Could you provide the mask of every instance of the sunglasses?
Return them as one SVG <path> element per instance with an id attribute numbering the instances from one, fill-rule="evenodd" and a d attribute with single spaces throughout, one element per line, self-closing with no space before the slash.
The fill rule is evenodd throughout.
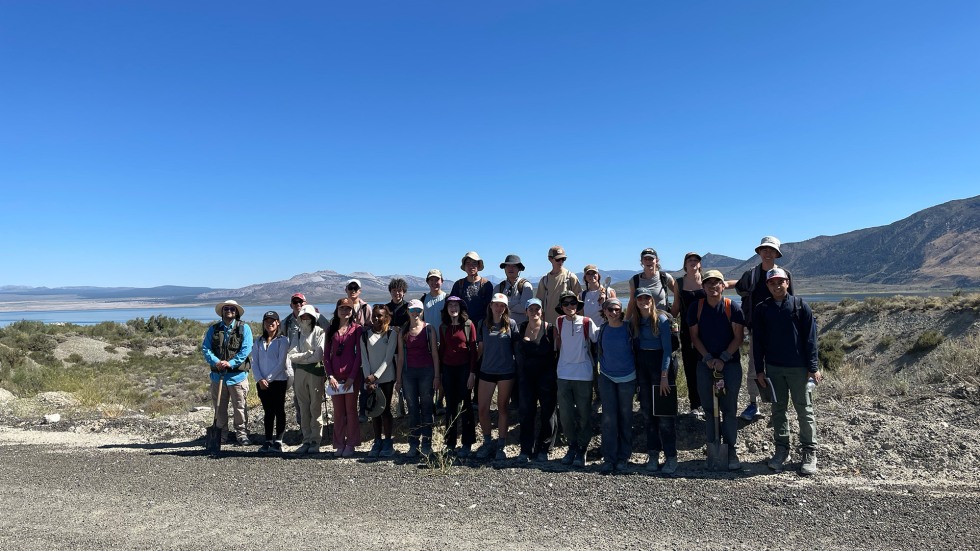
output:
<path id="1" fill-rule="evenodd" d="M 555 258 L 551 259 L 553 260 L 560 263 L 563 263 L 568 259 L 564 257 L 562 258 Z"/>
<path id="2" fill-rule="evenodd" d="M 305 301 L 304 301 L 300 299 L 293 299 L 291 302 L 291 304 L 296 305 L 300 305 L 304 304 Z"/>
<path id="3" fill-rule="evenodd" d="M 422 309 L 418 308 L 409 308 L 408 311 L 409 313 L 413 313 L 417 314 L 422 312 Z"/>
<path id="4" fill-rule="evenodd" d="M 561 301 L 560 305 L 563 307 L 572 306 L 577 306 L 579 302 L 572 300 L 564 300 L 566 301 Z"/>
<path id="5" fill-rule="evenodd" d="M 352 286 L 350 286 L 346 288 L 347 291 L 352 292 L 356 292 L 360 290 L 360 287 Z"/>
<path id="6" fill-rule="evenodd" d="M 617 307 L 609 307 L 611 308 L 606 308 L 606 311 L 612 313 L 618 313 L 622 311 L 622 309 Z"/>
<path id="7" fill-rule="evenodd" d="M 237 308 L 230 306 L 225 306 L 227 307 L 223 307 L 222 310 L 224 312 L 237 312 Z"/>

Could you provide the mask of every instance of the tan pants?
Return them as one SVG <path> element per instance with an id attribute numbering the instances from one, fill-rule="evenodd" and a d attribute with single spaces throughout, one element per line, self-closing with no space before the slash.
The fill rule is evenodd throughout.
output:
<path id="1" fill-rule="evenodd" d="M 221 392 L 220 403 L 218 401 L 218 389 L 222 382 L 211 382 L 210 389 L 212 403 L 216 413 L 216 426 L 225 432 L 228 425 L 228 406 L 230 401 L 232 408 L 235 433 L 237 438 L 247 438 L 247 422 L 246 399 L 249 388 L 249 383 L 247 378 L 240 383 L 233 385 L 225 385 Z"/>
<path id="2" fill-rule="evenodd" d="M 325 392 L 324 386 L 326 377 L 314 375 L 302 369 L 295 369 L 294 390 L 296 396 L 303 443 L 311 443 L 320 444 L 322 436 L 322 425 L 321 418 Z"/>

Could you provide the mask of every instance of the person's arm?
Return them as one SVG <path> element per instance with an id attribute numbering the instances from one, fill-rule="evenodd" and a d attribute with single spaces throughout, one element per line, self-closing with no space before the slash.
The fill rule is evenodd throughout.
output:
<path id="1" fill-rule="evenodd" d="M 543 305 L 547 306 L 546 298 L 547 292 L 547 288 L 546 282 L 549 274 L 545 274 L 539 281 L 538 285 L 536 290 L 535 297 L 542 301 Z"/>
<path id="2" fill-rule="evenodd" d="M 820 368 L 818 356 L 818 346 L 817 327 L 810 306 L 803 302 L 803 326 L 809 328 L 804 349 L 805 354 L 803 360 L 807 362 L 808 370 L 809 374 L 813 375 L 818 382 L 820 382 Z"/>
<path id="3" fill-rule="evenodd" d="M 752 315 L 753 324 L 752 339 L 752 353 L 757 379 L 760 383 L 764 383 L 765 379 L 765 359 L 767 347 L 767 317 L 765 313 L 768 301 L 755 305 Z"/>
<path id="4" fill-rule="evenodd" d="M 383 359 L 379 367 L 375 370 L 373 374 L 376 380 L 380 379 L 386 372 L 389 369 L 395 370 L 394 361 L 398 343 L 397 334 L 393 331 L 388 338 Z"/>
<path id="5" fill-rule="evenodd" d="M 660 316 L 656 319 L 659 326 L 658 332 L 660 341 L 663 351 L 661 366 L 660 366 L 662 375 L 666 377 L 668 373 L 672 351 L 671 344 L 671 321 L 665 316 Z"/>
<path id="6" fill-rule="evenodd" d="M 362 363 L 361 354 L 357 351 L 360 347 L 362 328 L 360 325 L 355 325 L 353 330 L 349 337 L 350 341 L 349 343 L 353 349 L 351 353 L 351 362 L 343 374 L 346 382 L 345 389 L 350 389 L 357 378 L 357 374 L 360 372 Z"/>
<path id="7" fill-rule="evenodd" d="M 256 341 L 253 345 L 251 353 L 251 366 L 252 374 L 257 384 L 268 378 L 264 370 L 264 366 L 261 361 L 262 355 L 261 344 Z"/>
<path id="8" fill-rule="evenodd" d="M 749 270 L 745 271 L 740 278 L 735 284 L 734 287 L 738 295 L 744 298 L 749 296 L 751 291 L 751 272 L 757 268 L 754 267 Z"/>
<path id="9" fill-rule="evenodd" d="M 591 320 L 588 322 L 589 332 L 589 340 L 594 343 L 597 342 L 599 330 L 596 323 Z M 585 319 L 590 319 L 583 316 L 583 330 L 586 322 Z"/>
<path id="10" fill-rule="evenodd" d="M 270 373 L 266 375 L 265 379 L 269 381 L 277 380 L 280 377 L 285 377 L 287 372 L 286 367 L 286 362 L 287 342 L 285 338 L 281 337 L 273 339 L 272 343 L 275 344 L 275 365 Z M 272 348 L 270 343 L 270 349 Z"/>
<path id="11" fill-rule="evenodd" d="M 393 333 L 396 338 L 397 342 L 396 369 L 396 377 L 394 389 L 396 393 L 401 389 L 402 381 L 403 368 L 405 361 L 405 354 L 403 340 L 399 329 L 395 328 Z"/>
<path id="12" fill-rule="evenodd" d="M 441 389 L 441 374 L 438 349 L 438 342 L 435 335 L 436 332 L 431 324 L 426 324 L 425 328 L 430 345 L 430 348 L 434 369 L 433 389 L 437 391 Z"/>
<path id="13" fill-rule="evenodd" d="M 617 295 L 615 289 L 614 290 L 611 286 L 607 286 L 609 287 L 606 287 L 606 299 L 617 298 Z"/>

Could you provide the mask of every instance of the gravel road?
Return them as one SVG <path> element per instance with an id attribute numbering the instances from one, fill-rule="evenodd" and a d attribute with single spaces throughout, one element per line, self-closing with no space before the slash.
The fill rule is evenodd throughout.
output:
<path id="1" fill-rule="evenodd" d="M 693 459 L 681 464 L 686 476 L 668 479 L 639 472 L 604 477 L 594 471 L 566 471 L 556 464 L 511 469 L 489 464 L 460 465 L 443 474 L 397 460 L 264 457 L 232 447 L 221 458 L 209 458 L 198 442 L 149 442 L 124 435 L 81 435 L 2 428 L 0 436 L 0 548 L 9 549 L 351 549 L 417 549 L 443 547 L 469 549 L 742 549 L 833 548 L 868 549 L 977 548 L 980 490 L 971 484 L 903 481 L 872 484 L 825 474 L 806 480 L 793 473 L 771 474 L 758 463 L 735 475 L 701 472 Z"/>

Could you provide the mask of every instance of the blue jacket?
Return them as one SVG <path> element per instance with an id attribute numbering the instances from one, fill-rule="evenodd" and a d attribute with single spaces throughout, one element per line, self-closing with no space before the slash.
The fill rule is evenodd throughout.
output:
<path id="1" fill-rule="evenodd" d="M 239 320 L 232 323 L 231 330 L 237 322 L 243 324 L 243 341 L 242 346 L 238 353 L 228 361 L 232 369 L 236 369 L 248 359 L 251 352 L 254 340 L 250 326 L 244 322 Z M 209 366 L 213 367 L 221 360 L 211 351 L 211 341 L 215 328 L 219 326 L 226 327 L 223 321 L 210 326 L 204 337 L 202 345 L 202 353 Z M 238 384 L 247 379 L 248 375 L 247 371 L 228 371 L 221 373 L 211 371 L 210 376 L 212 382 L 223 380 L 228 385 Z"/>
<path id="2" fill-rule="evenodd" d="M 756 305 L 753 311 L 753 339 L 754 359 L 757 372 L 764 371 L 766 363 L 783 367 L 794 367 L 807 368 L 811 373 L 819 370 L 816 325 L 811 308 L 801 299 L 790 294 L 780 305 L 771 297 Z"/>

